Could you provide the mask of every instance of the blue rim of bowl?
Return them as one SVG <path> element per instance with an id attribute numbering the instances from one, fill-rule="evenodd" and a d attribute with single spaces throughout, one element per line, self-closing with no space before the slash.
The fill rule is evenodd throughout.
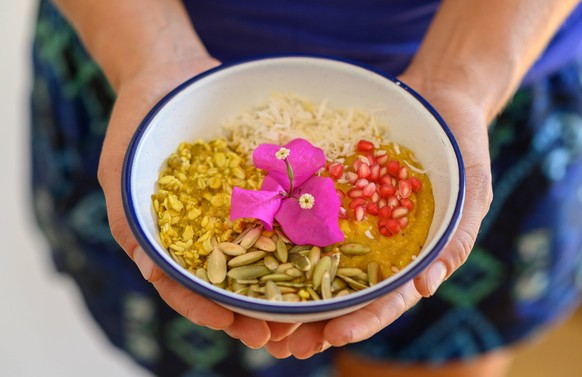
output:
<path id="1" fill-rule="evenodd" d="M 394 290 L 409 281 L 427 267 L 439 254 L 449 241 L 459 222 L 465 198 L 465 173 L 463 159 L 457 143 L 452 133 L 440 115 L 423 97 L 394 76 L 363 63 L 345 58 L 316 54 L 272 54 L 257 56 L 226 63 L 195 76 L 178 85 L 152 108 L 139 125 L 131 140 L 123 163 L 121 185 L 123 206 L 130 228 L 139 244 L 159 268 L 179 283 L 203 296 L 220 303 L 249 311 L 291 315 L 296 314 L 311 314 L 339 310 L 369 302 Z M 377 74 L 405 90 L 424 106 L 438 122 L 447 136 L 455 154 L 459 172 L 459 187 L 455 206 L 451 220 L 443 234 L 426 256 L 410 269 L 389 283 L 364 295 L 349 295 L 340 300 L 324 300 L 308 305 L 275 304 L 266 300 L 247 301 L 236 298 L 235 294 L 229 295 L 218 290 L 212 290 L 186 276 L 188 272 L 178 270 L 160 255 L 149 241 L 139 223 L 137 215 L 132 204 L 134 200 L 131 196 L 131 168 L 141 139 L 151 122 L 160 110 L 174 97 L 187 87 L 204 78 L 217 72 L 236 66 L 259 61 L 286 59 L 290 58 L 329 60 L 336 62 L 349 64 Z"/>

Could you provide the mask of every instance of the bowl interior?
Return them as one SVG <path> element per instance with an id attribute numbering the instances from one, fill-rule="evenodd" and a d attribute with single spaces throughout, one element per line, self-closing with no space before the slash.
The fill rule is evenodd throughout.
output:
<path id="1" fill-rule="evenodd" d="M 221 125 L 228 119 L 255 106 L 274 92 L 291 92 L 316 103 L 326 99 L 332 107 L 359 108 L 370 111 L 382 109 L 377 114 L 378 122 L 389 126 L 389 139 L 412 149 L 427 172 L 432 183 L 435 202 L 435 214 L 423 252 L 404 270 L 380 284 L 364 291 L 378 289 L 405 275 L 419 263 L 443 238 L 447 238 L 458 220 L 459 204 L 463 196 L 459 161 L 448 135 L 431 111 L 404 85 L 369 70 L 336 60 L 307 57 L 281 57 L 254 61 L 235 65 L 201 76 L 182 85 L 161 103 L 146 119 L 140 127 L 133 148 L 133 158 L 126 168 L 130 171 L 127 196 L 129 204 L 133 209 L 136 222 L 146 240 L 168 264 L 184 272 L 185 278 L 204 284 L 179 266 L 160 245 L 156 219 L 151 202 L 151 196 L 156 189 L 156 182 L 168 156 L 175 151 L 179 143 L 200 138 L 208 140 L 221 135 Z M 209 289 L 221 290 L 226 296 L 230 293 L 207 284 Z M 236 295 L 242 300 L 261 301 Z"/>

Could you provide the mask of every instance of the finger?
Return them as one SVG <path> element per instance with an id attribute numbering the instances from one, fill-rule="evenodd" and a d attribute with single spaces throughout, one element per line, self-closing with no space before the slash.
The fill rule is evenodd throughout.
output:
<path id="1" fill-rule="evenodd" d="M 162 273 L 156 280 L 152 283 L 164 301 L 177 312 L 192 322 L 196 324 L 218 330 L 223 330 L 229 328 L 234 323 L 234 314 L 230 311 L 215 303 L 189 290 Z"/>
<path id="2" fill-rule="evenodd" d="M 292 355 L 289 349 L 288 344 L 288 338 L 285 338 L 279 341 L 269 341 L 265 346 L 265 350 L 269 353 L 274 357 L 280 359 L 286 358 Z"/>
<path id="3" fill-rule="evenodd" d="M 232 337 L 241 340 L 247 347 L 255 349 L 262 347 L 269 341 L 270 335 L 269 327 L 265 321 L 252 318 L 239 314 L 235 314 L 234 322 L 229 327 L 225 329 L 225 332 Z"/>
<path id="4" fill-rule="evenodd" d="M 271 332 L 271 340 L 276 342 L 281 340 L 285 338 L 294 332 L 302 323 L 287 323 L 271 322 L 267 322 Z"/>
<path id="5" fill-rule="evenodd" d="M 419 293 L 426 298 L 433 295 L 441 284 L 445 280 L 466 261 L 475 243 L 482 220 L 487 213 L 492 196 L 491 191 L 490 172 L 489 167 L 481 163 L 467 168 L 467 193 L 461 219 L 458 228 L 449 243 L 441 253 L 436 261 L 414 279 L 415 285 Z"/>
<path id="6" fill-rule="evenodd" d="M 293 334 L 288 337 L 288 344 L 289 350 L 297 359 L 306 359 L 317 353 L 321 352 L 329 347 L 329 344 L 324 337 L 323 331 L 327 322 L 328 321 L 321 321 L 319 322 L 305 323 L 298 327 Z"/>
<path id="7" fill-rule="evenodd" d="M 414 286 L 413 282 L 411 281 L 392 292 L 376 300 L 363 308 L 343 316 L 330 320 L 325 327 L 323 334 L 325 339 L 333 346 L 342 346 L 347 344 L 361 341 L 369 338 L 390 324 L 419 301 L 421 297 Z"/>

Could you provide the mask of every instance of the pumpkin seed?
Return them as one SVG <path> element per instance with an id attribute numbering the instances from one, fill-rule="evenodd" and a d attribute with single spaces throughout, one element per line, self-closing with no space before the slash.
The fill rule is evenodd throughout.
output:
<path id="1" fill-rule="evenodd" d="M 279 291 L 280 290 L 282 294 L 295 293 L 297 293 L 297 289 L 293 287 L 280 286 L 280 282 L 276 282 L 276 283 L 279 287 Z"/>
<path id="2" fill-rule="evenodd" d="M 350 294 L 351 293 L 348 289 L 344 289 L 340 291 L 334 296 L 337 298 L 345 296 Z"/>
<path id="3" fill-rule="evenodd" d="M 267 299 L 273 301 L 283 301 L 283 298 L 281 292 L 279 288 L 273 281 L 270 280 L 266 282 L 265 290 L 265 294 Z"/>
<path id="4" fill-rule="evenodd" d="M 330 268 L 330 276 L 331 280 L 335 279 L 336 274 L 339 267 L 341 255 L 340 253 L 335 253 L 330 255 L 331 263 L 332 261 Z"/>
<path id="5" fill-rule="evenodd" d="M 279 239 L 283 239 L 281 240 L 285 243 L 291 243 L 291 242 L 288 238 L 281 230 L 277 229 L 275 229 L 275 232 Z"/>
<path id="6" fill-rule="evenodd" d="M 241 280 L 254 279 L 259 278 L 272 272 L 268 268 L 264 266 L 252 265 L 248 265 L 246 266 L 236 267 L 229 270 L 227 275 L 232 278 L 240 281 Z"/>
<path id="7" fill-rule="evenodd" d="M 277 273 L 284 273 L 289 269 L 294 268 L 292 264 L 290 263 L 283 263 L 279 265 L 275 271 Z"/>
<path id="8" fill-rule="evenodd" d="M 314 289 L 310 287 L 307 287 L 306 289 L 309 293 L 312 299 L 317 301 L 322 299 L 320 297 Z"/>
<path id="9" fill-rule="evenodd" d="M 310 245 L 296 245 L 289 249 L 289 254 L 294 253 L 296 253 L 307 250 L 310 250 L 312 246 Z"/>
<path id="10" fill-rule="evenodd" d="M 295 278 L 302 277 L 304 276 L 304 273 L 298 269 L 297 268 L 293 268 L 286 270 L 284 273 Z"/>
<path id="11" fill-rule="evenodd" d="M 324 256 L 326 257 L 321 258 L 314 268 L 313 277 L 312 276 L 313 285 L 315 289 L 318 289 L 321 284 L 322 278 L 325 272 L 330 270 L 332 262 L 330 257 L 328 256 Z"/>
<path id="12" fill-rule="evenodd" d="M 343 280 L 340 278 L 336 277 L 332 282 L 331 287 L 331 291 L 334 292 L 340 291 L 346 288 L 347 287 L 347 283 Z"/>
<path id="13" fill-rule="evenodd" d="M 268 281 L 270 280 L 280 282 L 289 281 L 294 279 L 295 278 L 286 274 L 266 274 L 259 279 L 262 281 Z"/>
<path id="14" fill-rule="evenodd" d="M 225 279 L 227 275 L 227 270 L 226 257 L 219 248 L 215 248 L 210 254 L 207 261 L 207 275 L 210 282 L 214 284 L 218 284 L 222 283 Z"/>
<path id="15" fill-rule="evenodd" d="M 310 250 L 308 254 L 308 256 L 311 266 L 315 266 L 319 261 L 321 257 L 321 248 L 317 246 L 313 246 Z M 311 279 L 313 274 L 313 268 L 310 268 L 306 273 L 306 277 L 307 279 Z"/>
<path id="16" fill-rule="evenodd" d="M 240 242 L 240 246 L 244 247 L 246 249 L 250 248 L 257 240 L 261 235 L 262 231 L 262 226 L 258 226 L 258 227 L 253 228 L 242 238 Z"/>
<path id="17" fill-rule="evenodd" d="M 321 290 L 322 298 L 325 299 L 330 299 L 333 297 L 331 291 L 331 284 L 329 271 L 325 271 L 322 278 L 321 286 Z"/>
<path id="18" fill-rule="evenodd" d="M 357 290 L 361 290 L 367 288 L 367 285 L 366 285 L 351 278 L 346 276 L 340 276 L 342 275 L 338 276 L 343 279 L 352 289 Z"/>
<path id="19" fill-rule="evenodd" d="M 239 244 L 242 239 L 255 227 L 248 227 L 236 237 L 233 241 L 233 243 Z"/>
<path id="20" fill-rule="evenodd" d="M 200 279 L 206 282 L 210 282 L 209 281 L 207 274 L 207 271 L 203 268 L 198 268 L 195 273 L 196 276 Z"/>
<path id="21" fill-rule="evenodd" d="M 364 284 L 368 284 L 369 279 L 368 276 L 367 272 L 363 272 L 353 277 L 353 278 L 364 283 Z"/>
<path id="22" fill-rule="evenodd" d="M 368 282 L 370 286 L 372 286 L 376 284 L 382 280 L 381 270 L 379 265 L 377 262 L 373 261 L 369 263 L 368 264 L 367 268 L 368 274 Z"/>
<path id="23" fill-rule="evenodd" d="M 301 300 L 300 296 L 298 294 L 294 293 L 286 293 L 288 294 L 283 294 L 283 301 L 288 302 L 300 302 Z"/>
<path id="24" fill-rule="evenodd" d="M 256 241 L 253 246 L 260 250 L 263 250 L 268 252 L 272 252 L 276 250 L 276 243 L 271 239 L 263 235 L 261 235 Z"/>
<path id="25" fill-rule="evenodd" d="M 288 251 L 286 243 L 280 238 L 277 240 L 276 247 L 276 255 L 280 262 L 282 263 L 286 263 L 288 259 Z"/>
<path id="26" fill-rule="evenodd" d="M 280 265 L 276 258 L 271 255 L 267 255 L 264 259 L 264 265 L 272 271 L 275 271 L 279 266 Z"/>
<path id="27" fill-rule="evenodd" d="M 230 256 L 238 256 L 244 254 L 247 250 L 243 247 L 237 244 L 229 242 L 223 242 L 218 244 L 218 248 L 225 254 L 229 255 Z"/>
<path id="28" fill-rule="evenodd" d="M 340 268 L 337 270 L 337 274 L 350 277 L 354 277 L 363 272 L 361 269 L 357 268 Z"/>
<path id="29" fill-rule="evenodd" d="M 234 281 L 238 282 L 240 284 L 250 285 L 254 284 L 258 284 L 259 282 L 259 280 L 257 279 L 238 279 Z"/>
<path id="30" fill-rule="evenodd" d="M 251 251 L 253 252 L 248 252 L 242 255 L 235 257 L 228 262 L 228 267 L 238 267 L 248 265 L 258 261 L 262 259 L 267 253 L 263 251 Z"/>
<path id="31" fill-rule="evenodd" d="M 371 250 L 369 247 L 361 244 L 355 243 L 350 243 L 340 246 L 340 251 L 346 255 L 354 256 L 355 255 L 364 255 L 370 252 Z"/>
<path id="32" fill-rule="evenodd" d="M 307 271 L 311 268 L 311 264 L 309 258 L 306 256 L 298 252 L 293 252 L 295 253 L 289 253 L 289 260 L 292 265 L 298 269 L 302 271 Z"/>

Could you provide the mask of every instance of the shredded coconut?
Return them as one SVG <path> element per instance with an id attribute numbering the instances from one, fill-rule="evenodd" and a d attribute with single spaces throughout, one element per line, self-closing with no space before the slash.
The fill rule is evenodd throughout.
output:
<path id="1" fill-rule="evenodd" d="M 297 96 L 285 93 L 275 93 L 270 96 L 264 104 L 241 114 L 225 124 L 230 147 L 245 155 L 252 156 L 252 151 L 262 143 L 268 143 L 283 145 L 296 138 L 303 138 L 307 140 L 317 141 L 317 145 L 326 152 L 326 156 L 330 161 L 334 161 L 342 156 L 349 156 L 355 149 L 355 144 L 361 139 L 371 140 L 376 143 L 386 140 L 387 128 L 377 124 L 374 116 L 382 110 L 375 110 L 369 113 L 359 109 L 338 109 L 330 107 L 325 99 L 318 105 L 309 102 Z"/>

